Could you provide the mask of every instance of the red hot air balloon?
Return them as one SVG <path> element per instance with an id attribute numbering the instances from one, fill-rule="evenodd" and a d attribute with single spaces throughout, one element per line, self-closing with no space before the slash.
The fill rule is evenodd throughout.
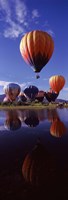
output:
<path id="1" fill-rule="evenodd" d="M 28 64 L 30 64 L 35 72 L 40 72 L 45 65 L 47 64 L 51 57 L 53 53 L 54 49 L 54 43 L 51 36 L 46 32 L 38 30 L 34 30 L 34 31 L 29 32 L 25 34 L 23 38 L 21 39 L 20 46 L 20 51 L 23 58 Z M 39 76 L 36 77 L 39 78 Z"/>
<path id="2" fill-rule="evenodd" d="M 65 78 L 63 76 L 59 75 L 55 75 L 51 77 L 50 76 L 49 82 L 50 86 L 54 92 L 59 93 L 62 88 L 64 87 L 65 83 Z"/>

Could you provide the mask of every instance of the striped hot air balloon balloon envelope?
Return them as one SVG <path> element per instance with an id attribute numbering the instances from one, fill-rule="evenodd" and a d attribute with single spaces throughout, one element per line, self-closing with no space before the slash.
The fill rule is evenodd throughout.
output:
<path id="1" fill-rule="evenodd" d="M 34 31 L 29 32 L 24 35 L 24 37 L 22 37 L 20 44 L 20 51 L 23 58 L 31 67 L 32 65 L 33 70 L 37 73 L 41 71 L 43 67 L 47 64 L 51 57 L 53 53 L 54 49 L 54 42 L 51 36 L 46 32 L 38 30 L 34 30 Z"/>

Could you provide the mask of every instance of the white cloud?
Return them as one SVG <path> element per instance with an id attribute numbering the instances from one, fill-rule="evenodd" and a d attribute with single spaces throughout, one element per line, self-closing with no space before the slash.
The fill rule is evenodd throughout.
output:
<path id="1" fill-rule="evenodd" d="M 16 13 L 16 17 L 19 22 L 20 23 L 24 23 L 25 19 L 27 15 L 27 8 L 24 2 L 19 1 L 21 0 L 16 0 L 16 8 L 15 6 Z"/>
<path id="2" fill-rule="evenodd" d="M 21 88 L 22 91 L 26 86 L 28 84 L 24 83 L 20 83 L 22 84 L 19 84 Z"/>
<path id="3" fill-rule="evenodd" d="M 55 37 L 55 33 L 50 29 L 46 30 L 46 32 L 48 32 L 51 36 Z"/>
<path id="4" fill-rule="evenodd" d="M 17 82 L 13 82 L 5 81 L 0 81 L 0 87 L 3 87 L 3 92 L 0 93 L 3 93 L 6 86 L 7 85 L 10 83 L 15 83 L 19 85 L 21 85 Z"/>
<path id="5" fill-rule="evenodd" d="M 1 81 L 0 82 L 0 86 L 4 86 L 9 83 L 11 82 Z"/>
<path id="6" fill-rule="evenodd" d="M 40 15 L 38 9 L 34 9 L 30 12 L 27 7 L 24 1 L 22 0 L 14 0 L 16 1 L 12 0 L 11 1 L 9 0 L 0 0 L 0 22 L 4 22 L 4 26 L 1 28 L 4 30 L 1 30 L 0 34 L 3 33 L 3 36 L 7 38 L 18 38 L 20 34 L 21 35 L 24 35 L 26 32 L 31 31 L 31 25 L 39 26 L 38 25 L 40 17 Z M 54 32 L 50 29 L 46 31 L 51 35 L 54 36 Z M 45 26 L 48 26 L 48 21 L 45 21 Z M 43 24 L 42 25 L 43 27 Z"/>
<path id="7" fill-rule="evenodd" d="M 49 25 L 48 20 L 46 20 L 43 25 L 43 27 L 49 27 Z"/>
<path id="8" fill-rule="evenodd" d="M 36 9 L 35 8 L 32 12 L 32 19 L 39 18 L 40 15 L 39 14 L 38 10 Z"/>
<path id="9" fill-rule="evenodd" d="M 21 90 L 23 90 L 30 85 L 31 85 L 31 82 L 25 82 L 27 83 L 23 83 L 19 84 L 21 88 Z"/>
<path id="10" fill-rule="evenodd" d="M 16 38 L 21 34 L 25 34 L 26 30 L 26 27 L 28 27 L 28 22 L 26 21 L 27 13 L 27 8 L 24 2 L 19 0 L 16 0 L 13 4 L 13 0 L 11 0 L 11 1 L 13 5 L 12 11 L 11 8 L 11 4 L 9 4 L 9 1 L 5 0 L 0 0 L 0 10 L 2 13 L 3 17 L 1 17 L 1 21 L 3 20 L 6 24 L 5 28 L 6 27 L 3 32 L 4 37 L 15 38 Z"/>
<path id="11" fill-rule="evenodd" d="M 4 11 L 3 12 L 3 16 L 5 17 L 6 22 L 8 22 L 10 17 L 11 17 L 11 10 L 7 0 L 0 0 L 0 10 Z"/>
<path id="12" fill-rule="evenodd" d="M 25 88 L 27 86 L 31 84 L 31 82 L 26 82 L 22 83 L 14 82 L 4 81 L 0 81 L 0 86 L 4 87 L 5 86 L 10 83 L 14 83 L 20 85 L 21 88 Z"/>
<path id="13" fill-rule="evenodd" d="M 18 34 L 25 34 L 25 29 L 19 25 L 15 23 L 12 21 L 11 20 L 11 24 L 6 30 L 5 28 L 4 35 L 7 39 L 8 37 L 11 38 L 16 38 L 20 35 Z"/>

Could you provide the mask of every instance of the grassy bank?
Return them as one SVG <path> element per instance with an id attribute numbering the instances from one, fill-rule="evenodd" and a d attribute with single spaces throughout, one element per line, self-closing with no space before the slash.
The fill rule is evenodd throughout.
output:
<path id="1" fill-rule="evenodd" d="M 39 103 L 32 103 L 34 102 L 31 103 L 27 105 L 28 104 L 22 105 L 12 105 L 14 104 L 8 105 L 0 105 L 0 110 L 13 109 L 44 109 L 48 108 L 52 109 L 53 108 L 58 108 L 56 107 L 61 108 L 67 107 L 66 108 L 68 107 L 68 104 L 62 103 L 43 103 L 45 104 Z"/>

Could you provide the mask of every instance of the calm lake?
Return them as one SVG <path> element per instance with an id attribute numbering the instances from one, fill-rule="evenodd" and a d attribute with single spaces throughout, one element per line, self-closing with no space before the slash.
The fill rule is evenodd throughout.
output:
<path id="1" fill-rule="evenodd" d="M 26 110 L 8 110 L 0 111 L 0 200 L 4 199 L 13 200 L 18 199 L 22 200 L 29 199 L 40 199 L 44 198 L 49 199 L 49 197 L 56 199 L 56 198 L 61 199 L 62 197 L 66 200 L 68 196 L 68 109 L 64 108 L 58 109 L 54 109 Z"/>

